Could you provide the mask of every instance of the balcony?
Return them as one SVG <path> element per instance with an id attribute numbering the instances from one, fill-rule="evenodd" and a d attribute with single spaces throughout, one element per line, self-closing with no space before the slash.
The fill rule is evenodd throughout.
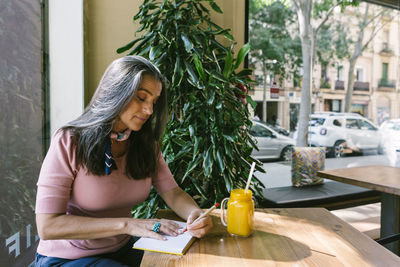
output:
<path id="1" fill-rule="evenodd" d="M 396 86 L 396 82 L 395 80 L 381 79 L 378 82 L 378 88 L 395 88 Z"/>
<path id="2" fill-rule="evenodd" d="M 340 80 L 336 80 L 335 83 L 335 90 L 344 90 L 344 81 Z"/>
<path id="3" fill-rule="evenodd" d="M 330 84 L 329 80 L 327 81 L 321 81 L 320 87 L 322 90 L 322 88 L 326 89 L 326 88 L 330 89 L 331 88 L 331 84 Z"/>
<path id="4" fill-rule="evenodd" d="M 369 82 L 367 82 L 355 81 L 354 84 L 353 89 L 356 91 L 364 91 L 369 92 L 370 88 Z"/>
<path id="5" fill-rule="evenodd" d="M 388 43 L 382 43 L 381 48 L 379 53 L 382 54 L 386 55 L 390 55 L 393 54 L 393 50 L 391 46 L 390 47 Z"/>

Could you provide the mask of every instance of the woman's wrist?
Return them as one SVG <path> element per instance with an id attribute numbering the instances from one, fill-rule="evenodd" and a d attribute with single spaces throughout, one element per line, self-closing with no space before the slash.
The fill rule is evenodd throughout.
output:
<path id="1" fill-rule="evenodd" d="M 198 207 L 194 209 L 193 209 L 192 213 L 198 214 L 200 216 L 203 212 L 203 210 Z"/>
<path id="2" fill-rule="evenodd" d="M 131 218 L 124 218 L 122 222 L 122 228 L 121 230 L 122 234 L 127 234 L 129 235 L 131 231 L 130 228 L 131 224 L 132 224 L 131 220 L 135 220 Z"/>

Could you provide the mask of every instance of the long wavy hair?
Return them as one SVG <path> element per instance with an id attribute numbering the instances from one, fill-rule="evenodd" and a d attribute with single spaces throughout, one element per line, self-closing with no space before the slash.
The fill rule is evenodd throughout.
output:
<path id="1" fill-rule="evenodd" d="M 164 131 L 165 127 L 167 112 L 166 106 L 167 98 L 164 78 L 157 67 L 145 58 L 138 56 L 125 56 L 112 62 L 106 70 L 91 101 L 80 116 L 63 127 L 62 130 L 68 130 L 72 133 L 74 145 L 76 146 L 76 159 L 78 166 L 83 166 L 87 168 L 88 172 L 97 175 L 105 175 L 105 147 L 114 124 L 120 114 L 130 102 L 135 94 L 142 80 L 143 75 L 149 75 L 160 82 L 162 85 L 161 95 L 153 108 L 153 113 L 139 131 L 133 131 L 130 136 L 126 160 L 126 172 L 129 177 L 135 179 L 142 179 L 150 176 L 154 176 L 157 170 L 157 164 L 160 153 L 160 141 Z"/>

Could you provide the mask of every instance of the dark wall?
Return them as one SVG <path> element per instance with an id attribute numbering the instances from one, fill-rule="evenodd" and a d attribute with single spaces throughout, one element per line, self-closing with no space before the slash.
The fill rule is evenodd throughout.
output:
<path id="1" fill-rule="evenodd" d="M 42 70 L 41 57 L 42 39 L 41 8 L 39 0 L 0 0 L 0 7 L 0 152 L 0 266 L 28 266 L 33 260 L 33 254 L 37 245 L 36 228 L 34 220 L 34 210 L 37 178 L 43 157 L 42 146 L 42 129 L 44 109 L 42 103 Z"/>

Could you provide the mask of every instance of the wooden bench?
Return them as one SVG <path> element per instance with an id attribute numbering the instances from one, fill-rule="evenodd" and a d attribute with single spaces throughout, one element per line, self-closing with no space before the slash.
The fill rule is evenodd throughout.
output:
<path id="1" fill-rule="evenodd" d="M 263 193 L 264 198 L 259 205 L 264 208 L 314 207 L 323 207 L 329 210 L 335 210 L 367 204 L 379 202 L 381 201 L 381 194 L 377 191 L 333 181 L 327 181 L 323 184 L 301 187 L 300 188 L 289 186 L 270 188 L 265 189 Z"/>

